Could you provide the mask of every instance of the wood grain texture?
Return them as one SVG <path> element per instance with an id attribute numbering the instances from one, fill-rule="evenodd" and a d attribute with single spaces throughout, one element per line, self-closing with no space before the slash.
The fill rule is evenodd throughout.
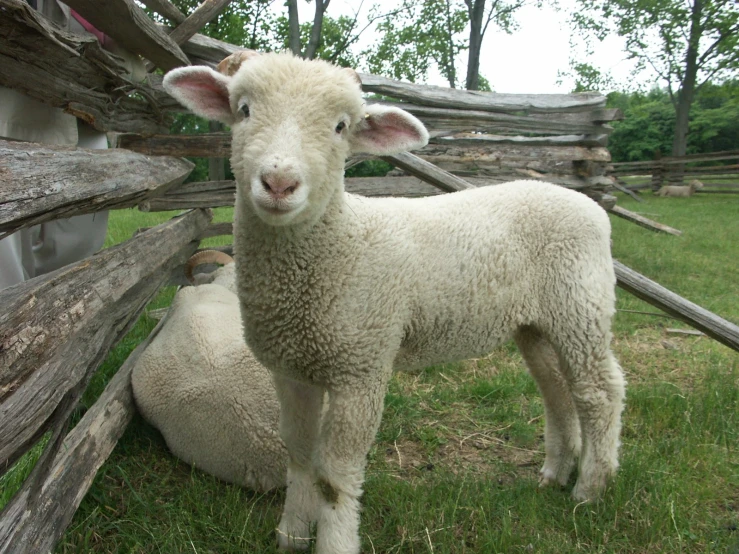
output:
<path id="1" fill-rule="evenodd" d="M 604 96 L 594 93 L 566 94 L 503 94 L 455 89 L 435 86 L 407 83 L 380 76 L 360 73 L 363 90 L 422 105 L 444 108 L 455 108 L 488 111 L 527 111 L 532 113 L 547 112 L 589 111 L 595 108 L 605 107 L 606 100 Z"/>
<path id="2" fill-rule="evenodd" d="M 618 206 L 615 206 L 608 210 L 615 215 L 653 231 L 662 232 L 678 236 L 682 235 L 682 231 L 660 223 Z"/>
<path id="3" fill-rule="evenodd" d="M 681 320 L 734 350 L 739 352 L 739 326 L 689 301 L 619 262 L 614 259 L 614 264 L 618 286 L 667 313 Z"/>
<path id="4" fill-rule="evenodd" d="M 230 157 L 231 147 L 231 133 L 223 133 L 210 133 L 194 135 L 171 135 L 161 134 L 149 136 L 143 136 L 135 134 L 122 134 L 118 136 L 117 147 L 126 149 L 152 156 L 184 156 L 224 158 Z"/>
<path id="5" fill-rule="evenodd" d="M 19 229 L 55 219 L 100 211 L 104 209 L 133 207 L 150 197 L 164 193 L 168 188 L 182 183 L 195 165 L 181 158 L 165 157 L 151 157 L 121 149 L 99 150 L 78 149 L 70 147 L 48 147 L 33 143 L 15 142 L 0 140 L 0 238 Z"/>
<path id="6" fill-rule="evenodd" d="M 162 32 L 159 28 L 133 0 L 107 0 L 103 2 L 95 0 L 68 0 L 69 5 L 98 29 L 116 40 L 121 46 L 130 51 L 140 55 L 151 61 L 162 69 L 167 71 L 179 66 L 190 65 L 190 61 L 173 38 Z"/>
<path id="7" fill-rule="evenodd" d="M 194 35 L 206 24 L 218 15 L 228 4 L 232 0 L 204 0 L 188 17 L 169 34 L 169 37 L 179 45 L 185 43 Z"/>
<path id="8" fill-rule="evenodd" d="M 105 358 L 112 347 L 126 332 L 175 267 L 183 263 L 195 249 L 195 239 L 205 230 L 211 219 L 211 213 L 199 210 L 185 214 L 115 247 L 104 250 L 91 257 L 48 274 L 0 291 L 0 305 L 4 306 L 0 318 L 0 475 L 26 450 L 50 424 L 57 405 L 70 393 L 81 395 L 93 372 Z"/>
<path id="9" fill-rule="evenodd" d="M 186 15 L 181 12 L 176 6 L 167 0 L 141 0 L 144 5 L 153 11 L 173 22 L 178 24 L 181 23 L 186 19 Z M 159 26 L 160 30 L 164 26 Z M 169 32 L 164 33 L 169 35 Z"/>
<path id="10" fill-rule="evenodd" d="M 147 133 L 167 132 L 170 120 L 156 107 L 157 100 L 165 97 L 163 93 L 145 85 L 133 83 L 125 76 L 127 72 L 118 59 L 102 49 L 96 38 L 68 33 L 60 29 L 41 16 L 22 0 L 0 0 L 0 85 L 16 90 L 46 104 L 64 109 L 101 131 L 111 131 Z M 129 96 L 135 90 L 140 96 Z"/>
<path id="11" fill-rule="evenodd" d="M 98 470 L 107 459 L 135 413 L 135 408 L 130 381 L 133 368 L 140 356 L 165 323 L 166 316 L 150 334 L 130 355 L 107 386 L 101 396 L 63 440 L 62 448 L 57 452 L 46 475 L 35 472 L 28 477 L 21 488 L 4 508 L 0 520 L 0 552 L 12 552 L 16 554 L 32 554 L 52 551 L 71 521 L 79 505 L 92 483 Z"/>
<path id="12" fill-rule="evenodd" d="M 475 188 L 475 186 L 451 173 L 442 169 L 420 157 L 408 152 L 387 156 L 382 156 L 381 159 L 410 174 L 446 192 L 453 192 L 473 188 Z"/>

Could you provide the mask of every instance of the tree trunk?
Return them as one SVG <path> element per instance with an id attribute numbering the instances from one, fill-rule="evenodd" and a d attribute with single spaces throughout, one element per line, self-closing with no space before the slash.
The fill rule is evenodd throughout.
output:
<path id="1" fill-rule="evenodd" d="M 288 11 L 289 37 L 289 48 L 292 53 L 298 56 L 301 54 L 300 35 L 300 30 L 298 14 L 297 0 L 287 0 Z"/>
<path id="2" fill-rule="evenodd" d="M 672 156 L 682 156 L 686 155 L 690 111 L 694 97 L 698 67 L 697 58 L 700 38 L 703 30 L 701 21 L 703 6 L 703 0 L 694 0 L 691 16 L 691 24 L 690 35 L 686 59 L 685 74 L 678 93 L 678 99 L 676 107 L 676 124 L 672 152 Z"/>
<path id="3" fill-rule="evenodd" d="M 447 42 L 448 50 L 448 65 L 445 72 L 451 88 L 456 88 L 456 67 L 455 62 L 453 36 L 451 26 L 451 13 L 450 0 L 446 0 L 446 16 L 447 28 L 448 44 Z"/>
<path id="4" fill-rule="evenodd" d="M 466 90 L 478 90 L 479 86 L 479 74 L 480 52 L 483 37 L 482 22 L 485 10 L 485 0 L 467 0 L 470 23 L 470 29 L 469 52 L 466 82 Z"/>
<path id="5" fill-rule="evenodd" d="M 309 59 L 314 59 L 320 44 L 323 16 L 329 4 L 330 0 L 315 0 L 315 10 L 314 19 L 311 31 L 309 42 L 303 55 L 304 58 Z"/>

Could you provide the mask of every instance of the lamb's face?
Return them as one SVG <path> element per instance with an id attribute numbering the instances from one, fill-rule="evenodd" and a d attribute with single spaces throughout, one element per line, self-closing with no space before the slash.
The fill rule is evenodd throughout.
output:
<path id="1" fill-rule="evenodd" d="M 290 56 L 273 54 L 257 56 L 241 67 L 229 86 L 230 99 L 236 110 L 237 121 L 233 124 L 232 165 L 243 201 L 250 203 L 258 217 L 270 225 L 283 225 L 314 220 L 324 211 L 329 201 L 343 190 L 343 165 L 351 150 L 351 131 L 364 116 L 364 105 L 358 81 L 349 72 L 326 63 L 309 62 Z"/>
<path id="2" fill-rule="evenodd" d="M 429 135 L 418 120 L 402 110 L 377 106 L 366 107 L 361 95 L 359 79 L 355 72 L 320 61 L 306 61 L 288 54 L 261 54 L 241 52 L 224 60 L 220 66 L 227 75 L 202 67 L 180 68 L 169 73 L 164 80 L 165 89 L 181 102 L 200 115 L 225 122 L 233 127 L 232 168 L 236 176 L 241 199 L 267 224 L 279 226 L 317 220 L 324 212 L 329 202 L 343 194 L 343 169 L 345 160 L 351 152 L 388 154 L 425 146 Z"/>

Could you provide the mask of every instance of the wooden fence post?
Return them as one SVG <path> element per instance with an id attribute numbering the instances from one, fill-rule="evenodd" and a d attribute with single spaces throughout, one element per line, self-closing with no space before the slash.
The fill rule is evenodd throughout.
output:
<path id="1" fill-rule="evenodd" d="M 661 188 L 663 184 L 664 174 L 664 166 L 661 160 L 662 156 L 660 151 L 656 150 L 654 153 L 654 164 L 652 174 L 651 188 L 654 193 Z"/>

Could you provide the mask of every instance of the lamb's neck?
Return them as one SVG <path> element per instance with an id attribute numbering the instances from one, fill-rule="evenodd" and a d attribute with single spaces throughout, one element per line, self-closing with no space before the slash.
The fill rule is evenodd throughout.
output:
<path id="1" fill-rule="evenodd" d="M 291 258 L 294 264 L 299 260 L 306 264 L 310 264 L 314 272 L 327 257 L 340 259 L 347 256 L 352 256 L 357 245 L 347 238 L 357 234 L 360 224 L 355 215 L 347 206 L 343 191 L 328 203 L 328 207 L 317 221 L 285 226 L 275 226 L 267 224 L 259 218 L 247 200 L 237 198 L 235 226 L 238 230 L 236 240 L 236 255 L 244 258 L 250 264 L 271 264 L 271 258 L 278 258 L 280 264 L 284 264 L 287 257 Z"/>

